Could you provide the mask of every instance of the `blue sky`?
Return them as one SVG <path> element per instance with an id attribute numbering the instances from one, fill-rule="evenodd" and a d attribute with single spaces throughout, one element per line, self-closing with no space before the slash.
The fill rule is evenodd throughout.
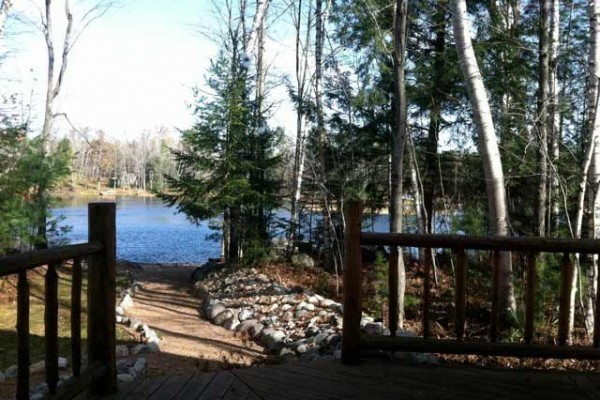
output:
<path id="1" fill-rule="evenodd" d="M 191 88 L 202 83 L 211 58 L 216 54 L 216 45 L 199 33 L 200 28 L 216 28 L 217 20 L 212 12 L 213 6 L 209 0 L 125 0 L 91 25 L 82 35 L 71 55 L 64 88 L 58 100 L 58 111 L 67 113 L 76 126 L 103 130 L 112 137 L 133 138 L 143 131 L 159 126 L 174 128 L 186 128 L 194 121 L 187 106 L 193 100 Z M 8 38 L 9 46 L 14 50 L 1 67 L 2 77 L 10 77 L 10 88 L 27 98 L 33 90 L 33 115 L 39 115 L 33 126 L 41 119 L 40 107 L 43 103 L 43 93 L 45 87 L 46 53 L 42 33 L 33 31 Z M 276 60 L 273 70 L 283 73 L 292 71 L 289 43 L 273 42 L 268 43 L 272 60 Z M 288 125 L 291 115 L 290 106 L 283 105 L 272 121 L 272 125 Z M 60 34 L 62 30 L 62 0 L 55 0 L 56 44 L 60 43 Z M 35 19 L 35 3 L 41 6 L 42 0 L 30 0 L 21 11 Z M 73 11 L 76 20 L 91 1 L 74 2 Z M 281 100 L 286 95 L 282 87 L 273 93 Z M 275 35 L 279 39 L 288 36 L 285 30 Z M 223 0 L 215 0 L 217 4 Z"/>

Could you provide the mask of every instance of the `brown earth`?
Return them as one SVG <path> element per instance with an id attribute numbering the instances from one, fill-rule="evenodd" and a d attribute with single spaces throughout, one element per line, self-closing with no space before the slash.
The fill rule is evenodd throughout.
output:
<path id="1" fill-rule="evenodd" d="M 147 355 L 150 374 L 156 375 L 200 372 L 234 368 L 269 362 L 270 358 L 262 347 L 253 342 L 221 327 L 212 324 L 201 317 L 201 301 L 191 294 L 190 275 L 194 268 L 193 266 L 168 266 L 144 264 L 128 268 L 142 285 L 142 289 L 135 294 L 133 307 L 127 310 L 126 314 L 141 321 L 156 331 L 161 340 L 161 352 Z"/>

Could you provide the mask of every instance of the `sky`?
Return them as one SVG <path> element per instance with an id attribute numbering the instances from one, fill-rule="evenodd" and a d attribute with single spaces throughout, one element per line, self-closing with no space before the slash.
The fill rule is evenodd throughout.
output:
<path id="1" fill-rule="evenodd" d="M 213 6 L 209 0 L 122 0 L 105 15 L 88 26 L 79 39 L 70 56 L 64 87 L 57 101 L 57 112 L 66 113 L 77 128 L 101 129 L 114 138 L 133 139 L 143 131 L 162 126 L 175 130 L 189 127 L 195 120 L 188 106 L 193 102 L 192 87 L 202 87 L 211 58 L 215 56 L 218 46 L 198 32 L 202 29 L 216 29 L 218 20 L 213 12 Z M 42 33 L 32 28 L 25 29 L 14 22 L 8 27 L 4 45 L 10 49 L 10 55 L 2 64 L 0 86 L 4 93 L 11 92 L 20 94 L 26 100 L 32 98 L 33 130 L 41 125 L 47 60 L 45 45 Z M 280 75 L 293 72 L 293 42 L 291 29 L 279 23 L 267 45 L 267 50 L 272 72 Z M 269 125 L 285 127 L 289 134 L 293 129 L 293 111 L 286 101 L 286 89 L 281 85 L 273 90 L 273 100 L 279 104 Z M 55 0 L 55 43 L 60 47 L 60 36 L 66 24 L 62 19 L 62 0 Z M 24 0 L 19 4 L 24 8 L 16 10 L 36 21 L 36 4 L 42 6 L 42 0 Z M 92 1 L 83 0 L 72 4 L 75 21 L 81 16 Z M 66 127 L 64 121 L 57 127 L 64 132 Z M 214 0 L 217 6 L 225 0 Z"/>

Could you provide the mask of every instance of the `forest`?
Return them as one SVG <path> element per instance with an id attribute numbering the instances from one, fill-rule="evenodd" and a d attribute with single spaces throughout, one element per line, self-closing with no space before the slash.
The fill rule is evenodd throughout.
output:
<path id="1" fill-rule="evenodd" d="M 143 133 L 135 140 L 115 140 L 90 127 L 53 128 L 53 121 L 65 116 L 55 101 L 60 92 L 73 37 L 68 24 L 63 39 L 67 46 L 59 50 L 48 40 L 48 87 L 42 132 L 32 131 L 11 93 L 2 93 L 0 179 L 0 247 L 10 249 L 30 244 L 40 247 L 50 244 L 53 220 L 49 213 L 54 188 L 82 181 L 147 189 L 197 222 L 212 218 L 223 244 L 223 256 L 228 264 L 253 265 L 267 261 L 275 230 L 284 231 L 288 252 L 298 249 L 314 255 L 325 270 L 340 274 L 343 266 L 344 206 L 349 200 L 362 199 L 368 214 L 389 214 L 390 232 L 447 233 L 486 236 L 599 238 L 600 232 L 600 114 L 598 110 L 600 67 L 600 1 L 458 0 L 256 0 L 214 0 L 214 15 L 220 28 L 210 34 L 219 50 L 212 58 L 202 88 L 196 88 L 192 110 L 196 122 L 173 135 L 169 127 Z M 593 256 L 576 260 L 579 273 L 573 277 L 579 308 L 589 332 L 597 290 L 598 258 Z M 272 73 L 265 49 L 275 40 L 272 34 L 281 25 L 293 27 L 295 73 L 282 78 Z M 295 112 L 295 131 L 273 124 L 275 105 L 272 92 L 283 85 Z M 506 253 L 503 260 L 502 302 L 506 314 L 516 314 L 514 263 Z M 84 18 L 101 17 L 110 3 L 101 1 Z M 1 1 L 0 28 L 11 12 L 11 1 Z M 48 1 L 40 23 L 51 27 L 52 1 Z M 542 271 L 552 271 L 559 264 L 548 256 Z M 290 218 L 280 218 L 275 211 L 287 209 Z M 398 269 L 404 271 L 407 257 L 398 259 Z M 56 63 L 53 52 L 66 50 Z"/>

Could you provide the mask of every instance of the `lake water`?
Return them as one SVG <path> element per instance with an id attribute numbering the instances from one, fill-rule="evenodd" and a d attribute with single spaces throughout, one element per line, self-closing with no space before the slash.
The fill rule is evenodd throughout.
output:
<path id="1" fill-rule="evenodd" d="M 207 223 L 196 225 L 187 220 L 184 214 L 177 214 L 175 209 L 167 207 L 159 200 L 152 198 L 120 197 L 116 199 L 117 207 L 116 223 L 117 227 L 117 258 L 138 262 L 157 263 L 204 263 L 210 257 L 218 257 L 220 253 L 220 243 L 206 237 L 215 232 L 209 229 Z M 52 213 L 56 217 L 63 215 L 65 219 L 61 224 L 71 226 L 73 230 L 66 235 L 71 243 L 87 242 L 88 226 L 87 203 L 95 201 L 109 201 L 105 198 L 74 198 L 63 201 Z"/>

